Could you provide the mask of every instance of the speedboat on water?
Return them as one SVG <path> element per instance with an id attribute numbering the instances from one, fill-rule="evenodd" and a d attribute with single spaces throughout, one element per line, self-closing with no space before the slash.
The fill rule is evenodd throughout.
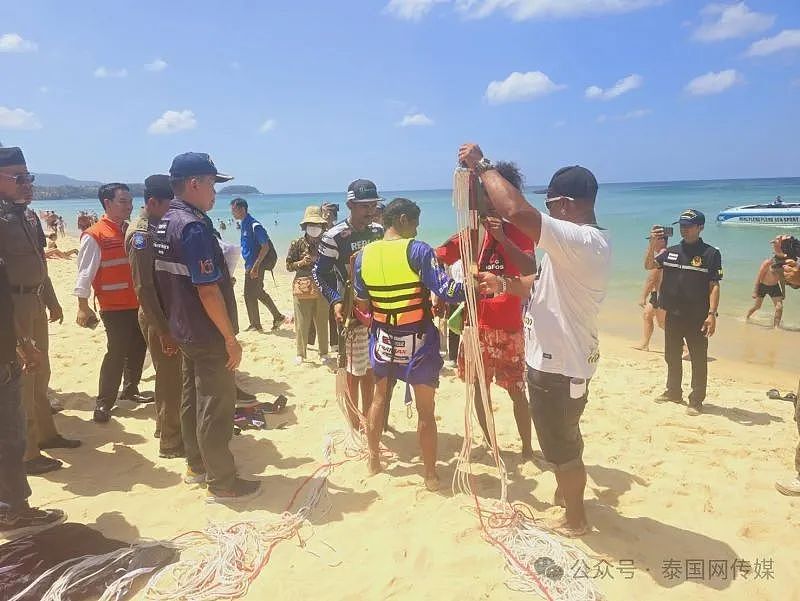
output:
<path id="1" fill-rule="evenodd" d="M 780 227 L 800 227 L 800 202 L 783 202 L 779 195 L 773 203 L 747 205 L 727 208 L 717 215 L 717 223 L 729 225 L 762 225 Z"/>

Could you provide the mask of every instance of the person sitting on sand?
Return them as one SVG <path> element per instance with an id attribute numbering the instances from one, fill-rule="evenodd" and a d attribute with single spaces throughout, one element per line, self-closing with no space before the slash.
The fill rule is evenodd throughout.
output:
<path id="1" fill-rule="evenodd" d="M 649 351 L 649 344 L 655 328 L 655 322 L 663 331 L 665 318 L 665 311 L 660 308 L 658 301 L 658 294 L 662 278 L 662 272 L 658 269 L 651 269 L 648 273 L 642 293 L 639 306 L 643 308 L 643 335 L 641 343 L 635 346 L 636 350 Z"/>
<path id="2" fill-rule="evenodd" d="M 443 361 L 439 353 L 440 343 L 439 334 L 433 321 L 430 300 L 430 292 L 449 303 L 459 303 L 465 300 L 464 286 L 451 279 L 436 260 L 434 250 L 426 243 L 415 240 L 419 224 L 420 208 L 413 202 L 404 198 L 396 198 L 389 203 L 384 212 L 385 233 L 383 239 L 367 245 L 356 257 L 354 267 L 354 286 L 357 307 L 364 313 L 372 313 L 369 341 L 369 360 L 376 379 L 374 397 L 367 416 L 367 434 L 369 449 L 369 469 L 372 475 L 381 471 L 379 443 L 385 420 L 385 407 L 391 384 L 398 379 L 407 382 L 406 397 L 409 402 L 409 387 L 413 387 L 418 417 L 418 434 L 424 466 L 425 487 L 432 491 L 438 489 L 439 481 L 436 472 L 437 430 L 434 412 L 436 390 Z"/>
<path id="3" fill-rule="evenodd" d="M 47 236 L 48 239 L 47 248 L 44 252 L 44 254 L 47 259 L 68 259 L 78 254 L 78 249 L 72 249 L 66 252 L 59 250 L 56 241 L 57 234 L 52 233 Z"/>
<path id="4" fill-rule="evenodd" d="M 773 320 L 773 327 L 778 328 L 782 318 L 783 308 L 783 304 L 785 297 L 785 283 L 781 266 L 775 263 L 771 257 L 762 262 L 755 280 L 755 285 L 752 296 L 755 300 L 754 304 L 748 311 L 746 315 L 746 320 L 749 320 L 752 315 L 761 308 L 765 296 L 769 295 L 774 305 L 775 309 Z M 780 252 L 780 248 L 777 248 L 776 253 Z"/>

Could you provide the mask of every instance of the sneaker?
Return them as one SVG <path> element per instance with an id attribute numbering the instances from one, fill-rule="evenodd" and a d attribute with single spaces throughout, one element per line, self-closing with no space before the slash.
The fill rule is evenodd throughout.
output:
<path id="1" fill-rule="evenodd" d="M 41 450 L 62 448 L 73 449 L 81 446 L 81 441 L 72 439 L 68 439 L 58 434 L 56 437 L 40 443 L 39 447 Z"/>
<path id="2" fill-rule="evenodd" d="M 99 406 L 95 408 L 93 415 L 93 420 L 97 423 L 105 423 L 109 422 L 111 416 L 111 412 L 110 408 L 102 407 Z"/>
<path id="3" fill-rule="evenodd" d="M 673 402 L 678 403 L 682 403 L 682 396 L 678 395 L 679 396 L 672 394 L 668 391 L 666 391 L 654 399 L 654 402 L 659 403 Z"/>
<path id="4" fill-rule="evenodd" d="M 238 502 L 253 498 L 259 494 L 261 489 L 261 482 L 246 480 L 237 477 L 234 481 L 233 486 L 229 489 L 208 490 L 207 502 L 212 503 Z"/>
<path id="5" fill-rule="evenodd" d="M 184 476 L 184 483 L 191 485 L 196 485 L 205 486 L 207 478 L 207 475 L 205 471 L 195 471 L 190 467 L 188 467 Z"/>
<path id="6" fill-rule="evenodd" d="M 48 457 L 39 455 L 41 456 L 24 462 L 27 475 L 40 475 L 60 469 L 63 465 L 61 461 Z"/>
<path id="7" fill-rule="evenodd" d="M 0 537 L 11 540 L 17 538 L 55 526 L 62 523 L 66 520 L 66 515 L 63 511 L 56 509 L 41 510 L 41 509 L 27 507 L 18 511 L 0 513 Z"/>
<path id="8" fill-rule="evenodd" d="M 150 403 L 155 401 L 154 396 L 149 396 L 138 393 L 130 393 L 118 396 L 118 400 L 130 401 L 135 403 L 142 404 Z"/>
<path id="9" fill-rule="evenodd" d="M 789 496 L 800 496 L 800 476 L 796 476 L 793 480 L 789 481 L 777 481 L 775 484 L 776 489 L 782 494 Z"/>
<path id="10" fill-rule="evenodd" d="M 330 359 L 330 355 L 326 354 L 322 355 L 319 355 L 319 361 L 322 363 L 327 363 Z"/>
<path id="11" fill-rule="evenodd" d="M 272 329 L 273 331 L 279 329 L 282 324 L 287 320 L 287 316 L 281 315 L 276 318 L 275 318 L 273 322 Z"/>
<path id="12" fill-rule="evenodd" d="M 296 356 L 294 360 L 294 362 L 296 365 L 300 365 L 303 363 L 304 359 L 302 356 Z"/>
<path id="13" fill-rule="evenodd" d="M 457 367 L 457 362 L 453 360 L 447 359 L 444 364 L 446 368 L 451 369 L 456 369 Z"/>
<path id="14" fill-rule="evenodd" d="M 702 414 L 702 406 L 696 405 L 689 405 L 686 411 L 686 414 L 692 416 L 698 416 Z"/>
<path id="15" fill-rule="evenodd" d="M 170 459 L 175 458 L 185 457 L 185 452 L 184 447 L 180 446 L 175 448 L 165 449 L 160 449 L 159 453 L 159 457 L 164 458 Z"/>
<path id="16" fill-rule="evenodd" d="M 246 332 L 253 331 L 262 332 L 263 328 L 260 324 L 258 325 L 250 324 L 245 330 Z"/>

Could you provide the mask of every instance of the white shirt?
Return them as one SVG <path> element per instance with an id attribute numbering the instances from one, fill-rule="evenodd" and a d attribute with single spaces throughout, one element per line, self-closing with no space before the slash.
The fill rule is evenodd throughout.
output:
<path id="1" fill-rule="evenodd" d="M 89 298 L 91 291 L 91 285 L 100 266 L 101 260 L 101 250 L 96 240 L 91 235 L 82 235 L 77 260 L 78 273 L 73 295 L 79 298 Z"/>
<path id="2" fill-rule="evenodd" d="M 527 364 L 536 370 L 564 375 L 573 378 L 590 379 L 595 372 L 599 355 L 599 343 L 597 331 L 597 319 L 601 303 L 605 297 L 610 271 L 611 247 L 607 232 L 589 225 L 578 225 L 543 214 L 540 240 L 538 246 L 547 253 L 541 263 L 541 275 L 535 283 L 524 318 L 526 337 L 525 351 Z"/>

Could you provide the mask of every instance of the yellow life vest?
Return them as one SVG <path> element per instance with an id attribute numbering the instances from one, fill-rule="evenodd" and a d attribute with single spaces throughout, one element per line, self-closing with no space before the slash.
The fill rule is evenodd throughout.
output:
<path id="1" fill-rule="evenodd" d="M 429 305 L 429 292 L 423 285 L 418 274 L 411 268 L 408 255 L 411 239 L 374 241 L 362 250 L 361 269 L 361 276 L 369 294 L 374 320 L 390 326 L 398 326 L 418 323 L 430 316 Z"/>

